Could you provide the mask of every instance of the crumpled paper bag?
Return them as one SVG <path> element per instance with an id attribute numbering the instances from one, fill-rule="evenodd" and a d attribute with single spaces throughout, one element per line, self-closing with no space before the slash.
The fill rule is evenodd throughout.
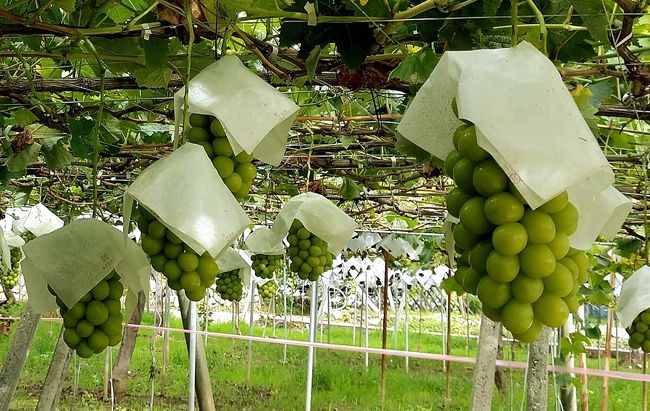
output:
<path id="1" fill-rule="evenodd" d="M 414 261 L 419 261 L 419 255 L 411 245 L 411 244 L 402 238 L 398 236 L 391 234 L 380 241 L 377 245 L 388 252 L 391 256 L 395 258 L 406 257 Z"/>
<path id="2" fill-rule="evenodd" d="M 589 178 L 590 198 L 611 186 L 614 180 L 614 175 L 604 155 L 552 62 L 526 41 L 514 48 L 449 52 L 444 54 L 429 78 L 412 101 L 397 129 L 401 135 L 439 158 L 444 159 L 453 148 L 452 137 L 454 130 L 463 123 L 452 112 L 452 99 L 456 99 L 459 117 L 476 124 L 478 144 L 492 155 L 531 206 L 536 208 L 562 192 L 585 183 Z M 595 240 L 585 236 L 594 229 L 584 229 L 571 240 L 573 245 Z M 600 217 L 604 220 L 611 216 L 607 214 Z"/>
<path id="3" fill-rule="evenodd" d="M 250 224 L 250 220 L 240 205 L 221 179 L 201 146 L 189 143 L 182 146 L 167 157 L 157 161 L 142 172 L 134 182 L 124 191 L 124 231 L 128 231 L 133 202 L 135 200 L 149 211 L 169 229 L 200 255 L 206 250 L 210 256 L 214 257 L 231 244 L 245 229 Z"/>
<path id="4" fill-rule="evenodd" d="M 148 294 L 151 269 L 147 257 L 137 244 L 130 240 L 126 240 L 119 230 L 101 221 L 93 219 L 80 219 L 51 233 L 39 237 L 25 244 L 23 251 L 25 256 L 21 266 L 28 292 L 29 303 L 37 313 L 56 310 L 55 297 L 50 294 L 47 288 L 48 283 L 66 306 L 71 307 L 85 294 L 108 275 L 113 269 L 117 272 L 124 287 L 127 291 L 126 318 L 129 318 L 137 300 L 137 294 L 140 290 Z"/>
<path id="5" fill-rule="evenodd" d="M 623 283 L 620 294 L 619 300 L 617 306 L 617 314 L 623 328 L 626 328 L 630 326 L 639 313 L 650 307 L 650 269 L 647 265 L 642 267 L 638 270 Z"/>
<path id="6" fill-rule="evenodd" d="M 62 220 L 41 203 L 39 203 L 30 208 L 26 215 L 21 218 L 14 220 L 12 224 L 12 230 L 16 235 L 21 235 L 28 231 L 29 231 L 36 236 L 40 236 L 46 234 L 63 227 L 64 223 Z"/>
<path id="7" fill-rule="evenodd" d="M 349 240 L 347 247 L 350 250 L 356 252 L 363 251 L 367 250 L 371 248 L 382 240 L 380 235 L 376 233 L 368 232 L 362 232 L 355 237 Z"/>
<path id="8" fill-rule="evenodd" d="M 224 250 L 218 257 L 216 260 L 220 273 L 236 270 L 239 270 L 239 276 L 242 281 L 244 290 L 248 290 L 250 287 L 251 271 L 250 263 L 241 255 L 239 251 L 231 247 Z"/>
<path id="9" fill-rule="evenodd" d="M 224 56 L 218 61 L 205 68 L 190 81 L 188 90 L 189 110 L 194 113 L 216 116 L 221 123 L 235 154 L 243 151 L 262 161 L 275 166 L 279 165 L 285 152 L 289 130 L 297 115 L 299 107 L 289 99 L 245 67 L 237 56 Z M 179 124 L 182 123 L 185 88 L 183 87 L 174 96 L 175 126 L 174 140 L 178 142 Z"/>
<path id="10" fill-rule="evenodd" d="M 245 238 L 245 244 L 252 255 L 262 254 L 263 255 L 284 255 L 285 250 L 281 240 L 279 241 L 269 227 L 261 227 L 256 229 L 249 235 Z"/>
<path id="11" fill-rule="evenodd" d="M 293 197 L 287 201 L 278 214 L 271 229 L 277 239 L 284 239 L 294 219 L 300 220 L 306 229 L 328 243 L 328 251 L 336 255 L 346 246 L 358 224 L 329 200 L 319 194 L 308 192 Z"/>

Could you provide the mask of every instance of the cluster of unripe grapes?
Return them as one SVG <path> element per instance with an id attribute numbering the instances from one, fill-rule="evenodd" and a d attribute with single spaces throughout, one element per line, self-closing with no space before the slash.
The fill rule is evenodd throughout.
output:
<path id="1" fill-rule="evenodd" d="M 225 300 L 233 301 L 241 301 L 243 289 L 243 284 L 239 275 L 239 269 L 223 272 L 219 274 L 216 283 L 216 289 L 220 297 Z"/>
<path id="2" fill-rule="evenodd" d="M 625 329 L 630 336 L 628 341 L 629 345 L 632 349 L 640 348 L 646 353 L 650 353 L 650 308 L 648 308 L 636 316 L 631 326 Z"/>
<path id="3" fill-rule="evenodd" d="M 297 273 L 299 278 L 304 280 L 317 281 L 322 273 L 332 268 L 332 262 L 333 256 L 328 250 L 328 244 L 305 228 L 301 222 L 296 219 L 291 225 L 287 239 L 289 243 L 288 252 L 291 260 L 290 267 L 291 271 Z"/>
<path id="4" fill-rule="evenodd" d="M 124 288 L 117 274 L 113 271 L 80 299 L 76 304 L 68 308 L 58 297 L 52 288 L 48 286 L 49 292 L 56 297 L 56 301 L 65 328 L 63 336 L 66 344 L 82 358 L 88 358 L 95 354 L 99 354 L 108 346 L 115 346 L 121 341 L 123 316 L 121 312 L 121 305 L 120 301 Z"/>
<path id="5" fill-rule="evenodd" d="M 265 279 L 272 278 L 275 271 L 282 259 L 282 255 L 272 255 L 256 254 L 251 257 L 252 259 L 252 268 L 257 276 Z"/>
<path id="6" fill-rule="evenodd" d="M 139 216 L 136 221 L 141 234 L 141 246 L 143 250 L 150 258 L 152 266 L 155 270 L 162 273 L 167 279 L 169 287 L 175 290 L 184 289 L 187 297 L 193 301 L 200 301 L 205 295 L 206 289 L 213 284 L 218 273 L 218 266 L 211 256 L 205 251 L 201 256 L 195 252 L 176 235 L 153 216 L 144 208 L 144 207 L 140 206 L 137 209 Z"/>
<path id="7" fill-rule="evenodd" d="M 252 163 L 252 156 L 243 151 L 235 155 L 219 120 L 212 116 L 193 113 L 189 118 L 189 123 L 191 127 L 186 134 L 188 140 L 193 143 L 201 145 L 205 150 L 219 174 L 228 188 L 239 201 L 247 197 L 257 172 L 256 168 Z"/>
<path id="8" fill-rule="evenodd" d="M 2 273 L 0 278 L 2 282 L 7 288 L 11 289 L 17 285 L 20 274 L 20 261 L 22 258 L 22 252 L 20 248 L 11 248 L 10 251 L 11 267 L 6 273 Z"/>
<path id="9" fill-rule="evenodd" d="M 276 289 L 276 285 L 275 281 L 271 280 L 263 284 L 257 286 L 259 294 L 260 294 L 261 298 L 265 299 L 269 299 L 273 297 L 275 295 Z"/>
<path id="10" fill-rule="evenodd" d="M 449 192 L 447 199 L 447 211 L 461 221 L 453 227 L 453 236 L 458 257 L 455 279 L 469 293 L 477 295 L 483 306 L 483 312 L 487 317 L 500 322 L 521 342 L 531 342 L 537 339 L 543 326 L 558 327 L 564 324 L 570 312 L 576 312 L 579 305 L 576 295 L 580 286 L 587 280 L 587 258 L 584 252 L 570 249 L 568 236 L 577 230 L 578 210 L 570 203 L 566 191 L 533 211 L 490 154 L 477 145 L 475 126 L 463 125 L 456 130 L 453 139 L 455 149 L 446 157 L 444 169 L 455 181 L 456 187 Z"/>

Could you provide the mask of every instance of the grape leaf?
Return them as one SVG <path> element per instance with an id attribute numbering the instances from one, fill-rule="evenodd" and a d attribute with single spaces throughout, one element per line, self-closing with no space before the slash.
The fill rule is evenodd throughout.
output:
<path id="1" fill-rule="evenodd" d="M 70 145 L 73 154 L 77 157 L 83 159 L 91 159 L 95 150 L 95 136 L 93 135 L 94 121 L 84 118 L 79 119 L 70 119 L 68 123 L 71 136 Z"/>
<path id="2" fill-rule="evenodd" d="M 593 39 L 606 45 L 609 45 L 609 41 L 607 33 L 607 29 L 609 25 L 603 3 L 599 1 L 587 0 L 569 0 L 569 1 L 586 26 Z"/>
<path id="3" fill-rule="evenodd" d="M 37 121 L 37 117 L 29 110 L 23 107 L 20 107 L 12 112 L 12 116 L 7 123 L 10 124 L 15 124 L 24 127 L 29 125 Z"/>
<path id="4" fill-rule="evenodd" d="M 145 134 L 143 137 L 143 142 L 146 144 L 155 144 L 171 142 L 172 138 L 170 132 L 163 132 L 157 131 L 159 132 L 154 132 L 150 134 Z"/>
<path id="5" fill-rule="evenodd" d="M 453 291 L 454 292 L 459 295 L 463 295 L 464 291 L 463 287 L 456 281 L 454 276 L 446 278 L 441 282 L 439 287 L 446 291 L 447 295 L 451 295 Z"/>
<path id="6" fill-rule="evenodd" d="M 55 0 L 54 3 L 62 9 L 69 13 L 71 13 L 75 11 L 76 5 L 76 0 Z"/>
<path id="7" fill-rule="evenodd" d="M 424 163 L 430 161 L 432 156 L 430 153 L 413 143 L 411 141 L 400 135 L 397 135 L 397 139 L 395 144 L 395 148 L 402 154 L 410 157 L 414 157 L 418 163 Z"/>
<path id="8" fill-rule="evenodd" d="M 347 200 L 353 200 L 360 197 L 362 192 L 359 186 L 352 180 L 348 178 L 344 178 L 341 186 L 339 190 L 340 195 Z"/>
<path id="9" fill-rule="evenodd" d="M 166 88 L 168 84 L 172 74 L 172 69 L 165 67 L 159 67 L 155 69 L 145 68 L 139 69 L 133 72 L 136 82 L 140 86 L 150 88 Z"/>
<path id="10" fill-rule="evenodd" d="M 616 249 L 617 254 L 623 257 L 627 258 L 631 258 L 635 253 L 643 248 L 643 243 L 641 240 L 634 238 L 622 238 L 618 239 L 615 239 Z"/>
<path id="11" fill-rule="evenodd" d="M 7 168 L 9 172 L 17 172 L 26 169 L 28 165 L 34 162 L 38 159 L 38 155 L 41 149 L 41 145 L 37 143 L 33 143 L 26 146 L 21 150 L 17 153 L 10 155 L 7 160 Z"/>
<path id="12" fill-rule="evenodd" d="M 74 158 L 70 153 L 63 143 L 63 141 L 58 141 L 55 145 L 50 148 L 44 146 L 41 151 L 47 165 L 50 170 L 60 169 L 64 168 L 70 164 Z"/>
<path id="13" fill-rule="evenodd" d="M 148 41 L 140 37 L 140 46 L 144 51 L 145 63 L 148 68 L 154 68 L 157 66 L 164 65 L 170 50 L 170 43 L 169 39 L 165 39 L 152 37 Z"/>
<path id="14" fill-rule="evenodd" d="M 422 85 L 428 78 L 440 59 L 439 55 L 435 54 L 431 48 L 426 47 L 414 54 L 408 55 L 390 74 L 390 78 L 397 78 L 413 85 Z"/>

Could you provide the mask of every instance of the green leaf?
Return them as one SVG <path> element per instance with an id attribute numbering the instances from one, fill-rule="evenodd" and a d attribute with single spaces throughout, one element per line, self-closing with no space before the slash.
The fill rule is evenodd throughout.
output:
<path id="1" fill-rule="evenodd" d="M 68 123 L 71 136 L 70 145 L 73 154 L 77 157 L 83 159 L 92 159 L 95 149 L 95 140 L 96 138 L 93 133 L 95 122 L 89 119 L 82 118 L 80 119 L 70 119 Z"/>
<path id="2" fill-rule="evenodd" d="M 29 110 L 23 107 L 20 107 L 12 112 L 12 116 L 7 123 L 10 124 L 15 124 L 24 127 L 29 125 L 37 121 L 37 117 Z"/>
<path id="3" fill-rule="evenodd" d="M 456 281 L 454 276 L 446 278 L 441 282 L 439 287 L 445 291 L 449 296 L 454 292 L 459 295 L 463 295 L 464 291 L 463 287 Z"/>
<path id="4" fill-rule="evenodd" d="M 596 327 L 585 327 L 584 330 L 585 336 L 591 339 L 600 339 L 600 338 L 602 334 L 599 327 L 595 326 Z"/>
<path id="5" fill-rule="evenodd" d="M 26 169 L 28 165 L 32 163 L 37 161 L 39 153 L 41 149 L 41 145 L 37 143 L 33 143 L 24 147 L 22 150 L 17 153 L 10 155 L 7 160 L 7 168 L 9 172 L 18 172 Z"/>
<path id="6" fill-rule="evenodd" d="M 398 134 L 396 139 L 395 148 L 402 154 L 410 157 L 414 157 L 418 163 L 425 163 L 431 160 L 432 156 L 431 153 L 428 152 L 404 137 Z"/>
<path id="7" fill-rule="evenodd" d="M 598 110 L 591 102 L 592 92 L 587 88 L 579 85 L 571 91 L 571 93 L 583 117 L 595 136 L 599 135 L 599 130 L 597 124 L 597 120 L 595 115 Z"/>
<path id="8" fill-rule="evenodd" d="M 315 75 L 322 48 L 320 45 L 316 45 L 310 53 L 308 58 L 305 61 L 305 65 L 307 72 L 307 78 L 312 81 Z"/>
<path id="9" fill-rule="evenodd" d="M 593 39 L 606 45 L 609 45 L 609 41 L 607 33 L 607 29 L 610 25 L 607 19 L 607 16 L 603 9 L 603 3 L 598 1 L 590 0 L 568 0 L 583 21 Z"/>
<path id="10" fill-rule="evenodd" d="M 150 134 L 145 134 L 143 137 L 143 142 L 146 144 L 157 144 L 171 142 L 172 138 L 171 134 L 168 132 L 154 132 Z"/>
<path id="11" fill-rule="evenodd" d="M 435 54 L 431 48 L 425 47 L 417 53 L 407 56 L 390 74 L 390 78 L 397 78 L 413 85 L 422 85 L 428 78 L 440 59 L 439 55 Z"/>
<path id="12" fill-rule="evenodd" d="M 134 71 L 134 75 L 137 83 L 140 86 L 150 88 L 166 88 L 168 84 L 172 74 L 172 69 L 165 67 L 160 67 L 152 70 L 145 68 Z"/>
<path id="13" fill-rule="evenodd" d="M 644 244 L 641 240 L 634 238 L 629 237 L 627 238 L 619 238 L 614 241 L 616 245 L 617 252 L 621 257 L 629 258 L 636 254 L 636 252 L 642 249 Z"/>
<path id="14" fill-rule="evenodd" d="M 141 38 L 140 41 L 140 46 L 144 51 L 145 63 L 148 68 L 155 68 L 158 66 L 165 65 L 165 62 L 170 50 L 170 40 L 156 37 L 153 37 L 148 40 Z"/>
<path id="15" fill-rule="evenodd" d="M 63 141 L 60 141 L 50 148 L 43 147 L 42 152 L 43 158 L 44 158 L 48 168 L 51 170 L 62 169 L 69 165 L 73 161 L 74 157 L 70 153 L 63 143 Z"/>
<path id="16" fill-rule="evenodd" d="M 342 146 L 347 149 L 350 145 L 358 140 L 358 138 L 356 136 L 352 135 L 345 135 L 340 137 L 340 141 Z"/>
<path id="17" fill-rule="evenodd" d="M 70 13 L 74 12 L 76 7 L 76 0 L 55 0 L 54 3 L 62 9 L 67 12 Z"/>
<path id="18" fill-rule="evenodd" d="M 339 190 L 339 194 L 344 198 L 349 201 L 349 200 L 353 200 L 360 197 L 362 192 L 360 187 L 352 180 L 348 178 L 344 178 L 341 186 Z"/>

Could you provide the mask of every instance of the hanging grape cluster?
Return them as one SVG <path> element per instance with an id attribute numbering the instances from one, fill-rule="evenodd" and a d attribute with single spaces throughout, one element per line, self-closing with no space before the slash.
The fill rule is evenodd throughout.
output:
<path id="1" fill-rule="evenodd" d="M 275 294 L 276 290 L 276 285 L 275 281 L 271 280 L 261 285 L 258 284 L 257 288 L 260 295 L 263 299 L 268 299 L 272 298 Z"/>
<path id="2" fill-rule="evenodd" d="M 187 138 L 190 142 L 201 145 L 205 150 L 219 174 L 228 188 L 239 201 L 247 197 L 257 172 L 256 168 L 252 163 L 252 156 L 243 151 L 235 155 L 219 120 L 212 116 L 195 114 L 190 115 L 189 120 L 190 128 L 187 133 Z"/>
<path id="3" fill-rule="evenodd" d="M 300 221 L 296 219 L 291 225 L 287 239 L 289 243 L 288 251 L 291 261 L 290 266 L 290 270 L 298 274 L 298 277 L 304 280 L 317 281 L 322 273 L 332 268 L 333 255 L 328 250 L 328 244 L 318 237 L 307 230 Z"/>
<path id="4" fill-rule="evenodd" d="M 636 317 L 631 325 L 626 330 L 629 336 L 628 344 L 633 349 L 641 348 L 646 353 L 650 353 L 650 308 L 647 308 Z"/>
<path id="5" fill-rule="evenodd" d="M 275 271 L 281 261 L 282 257 L 281 255 L 272 255 L 256 254 L 251 257 L 252 259 L 252 268 L 257 276 L 265 279 L 272 278 Z"/>
<path id="6" fill-rule="evenodd" d="M 448 213 L 461 221 L 453 227 L 453 236 L 458 257 L 455 279 L 469 293 L 477 295 L 483 306 L 483 314 L 495 321 L 499 321 L 521 342 L 531 342 L 536 340 L 543 326 L 558 327 L 564 324 L 570 312 L 576 312 L 579 305 L 576 295 L 580 286 L 587 280 L 587 258 L 584 252 L 570 249 L 568 236 L 577 230 L 578 210 L 569 202 L 567 192 L 562 193 L 535 210 L 531 209 L 490 154 L 477 145 L 475 126 L 463 125 L 456 130 L 453 139 L 454 148 L 447 157 L 444 164 L 445 171 L 454 179 L 456 185 L 447 196 Z"/>
<path id="7" fill-rule="evenodd" d="M 216 283 L 216 289 L 220 297 L 223 299 L 231 301 L 241 301 L 243 289 L 243 284 L 239 274 L 239 269 L 227 271 L 228 272 L 219 273 Z"/>
<path id="8" fill-rule="evenodd" d="M 87 293 L 75 304 L 69 308 L 60 300 L 52 288 L 48 286 L 50 293 L 56 297 L 56 302 L 59 307 L 59 312 L 62 317 L 65 329 L 63 335 L 65 343 L 82 358 L 88 358 L 95 354 L 99 354 L 108 346 L 115 346 L 121 341 L 123 316 L 121 312 L 120 299 L 123 293 L 124 288 L 117 273 L 113 271 L 105 279 L 101 281 Z"/>
<path id="9" fill-rule="evenodd" d="M 200 301 L 204 297 L 206 289 L 210 287 L 214 282 L 218 272 L 217 264 L 206 251 L 200 256 L 152 215 L 143 207 L 139 206 L 137 210 L 138 214 L 137 225 L 142 234 L 141 239 L 141 246 L 143 250 L 150 258 L 153 268 L 164 275 L 167 279 L 169 287 L 175 290 L 184 289 L 187 297 L 193 301 Z"/>
<path id="10" fill-rule="evenodd" d="M 6 272 L 1 274 L 0 278 L 1 278 L 3 284 L 9 289 L 11 289 L 17 285 L 18 285 L 18 280 L 21 272 L 20 269 L 20 262 L 22 258 L 22 252 L 20 248 L 12 248 L 10 251 L 11 268 Z"/>

